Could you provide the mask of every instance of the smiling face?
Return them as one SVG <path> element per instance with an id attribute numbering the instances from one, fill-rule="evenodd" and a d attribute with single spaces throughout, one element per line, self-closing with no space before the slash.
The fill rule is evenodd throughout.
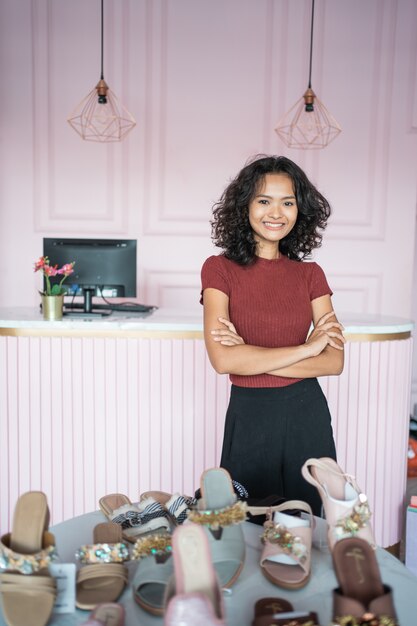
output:
<path id="1" fill-rule="evenodd" d="M 279 254 L 279 242 L 288 235 L 296 223 L 298 211 L 292 180 L 288 175 L 279 173 L 271 173 L 265 175 L 249 204 L 249 222 L 254 233 L 255 240 L 257 244 L 257 256 L 270 259 L 277 258 Z"/>

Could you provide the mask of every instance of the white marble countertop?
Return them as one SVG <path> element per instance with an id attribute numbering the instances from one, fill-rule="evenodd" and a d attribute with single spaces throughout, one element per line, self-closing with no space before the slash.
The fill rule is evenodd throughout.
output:
<path id="1" fill-rule="evenodd" d="M 0 329 L 28 329 L 73 331 L 101 332 L 116 331 L 192 332 L 197 333 L 203 331 L 202 310 L 200 315 L 193 312 L 188 313 L 184 310 L 160 309 L 145 314 L 113 312 L 110 316 L 89 318 L 85 319 L 81 316 L 78 318 L 64 317 L 62 321 L 49 322 L 43 320 L 41 312 L 35 308 L 4 308 L 0 309 Z M 344 325 L 346 334 L 395 334 L 413 331 L 414 323 L 410 320 L 389 316 L 361 314 L 342 314 L 338 317 Z"/>

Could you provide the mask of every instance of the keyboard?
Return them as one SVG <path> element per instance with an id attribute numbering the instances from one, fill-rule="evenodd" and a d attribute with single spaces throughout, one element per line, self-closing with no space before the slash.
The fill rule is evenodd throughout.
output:
<path id="1" fill-rule="evenodd" d="M 125 303 L 111 304 L 101 304 L 92 303 L 92 311 L 103 311 L 131 313 L 145 313 L 153 311 L 159 307 L 152 305 L 147 305 L 136 303 L 129 304 Z M 76 302 L 70 305 L 66 305 L 63 310 L 67 313 L 69 313 L 73 310 L 79 310 L 84 308 L 83 303 Z"/>

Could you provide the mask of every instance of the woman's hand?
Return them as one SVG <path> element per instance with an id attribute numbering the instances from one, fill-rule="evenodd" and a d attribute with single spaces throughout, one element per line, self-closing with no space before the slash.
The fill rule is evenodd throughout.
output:
<path id="1" fill-rule="evenodd" d="M 334 317 L 334 313 L 332 310 L 321 317 L 307 339 L 306 344 L 312 348 L 312 356 L 318 356 L 326 347 L 328 345 L 338 350 L 343 350 L 343 345 L 346 341 L 342 333 L 344 326 L 335 320 L 329 321 L 331 317 Z"/>
<path id="2" fill-rule="evenodd" d="M 231 346 L 243 344 L 245 343 L 243 339 L 238 335 L 233 323 L 229 320 L 219 316 L 218 321 L 223 324 L 227 328 L 220 328 L 212 330 L 210 332 L 214 341 L 218 342 L 226 346 Z"/>

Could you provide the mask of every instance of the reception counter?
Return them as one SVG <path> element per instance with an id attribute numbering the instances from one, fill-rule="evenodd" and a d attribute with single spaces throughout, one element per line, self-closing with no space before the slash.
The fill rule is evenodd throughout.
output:
<path id="1" fill-rule="evenodd" d="M 141 492 L 151 489 L 194 493 L 203 469 L 218 465 L 229 390 L 228 376 L 216 375 L 206 357 L 200 316 L 181 312 L 158 310 L 149 315 L 113 314 L 109 317 L 83 320 L 71 318 L 58 322 L 45 322 L 38 311 L 30 309 L 1 309 L 0 314 L 0 528 L 4 533 L 10 528 L 13 510 L 18 495 L 24 491 L 41 489 L 48 494 L 54 524 L 97 508 L 98 499 L 106 493 L 121 492 L 136 500 Z M 374 515 L 373 522 L 378 543 L 385 547 L 395 545 L 401 538 L 406 474 L 413 323 L 404 320 L 377 316 L 341 316 L 347 339 L 345 369 L 341 376 L 320 379 L 332 413 L 339 465 L 354 475 L 368 495 Z"/>

